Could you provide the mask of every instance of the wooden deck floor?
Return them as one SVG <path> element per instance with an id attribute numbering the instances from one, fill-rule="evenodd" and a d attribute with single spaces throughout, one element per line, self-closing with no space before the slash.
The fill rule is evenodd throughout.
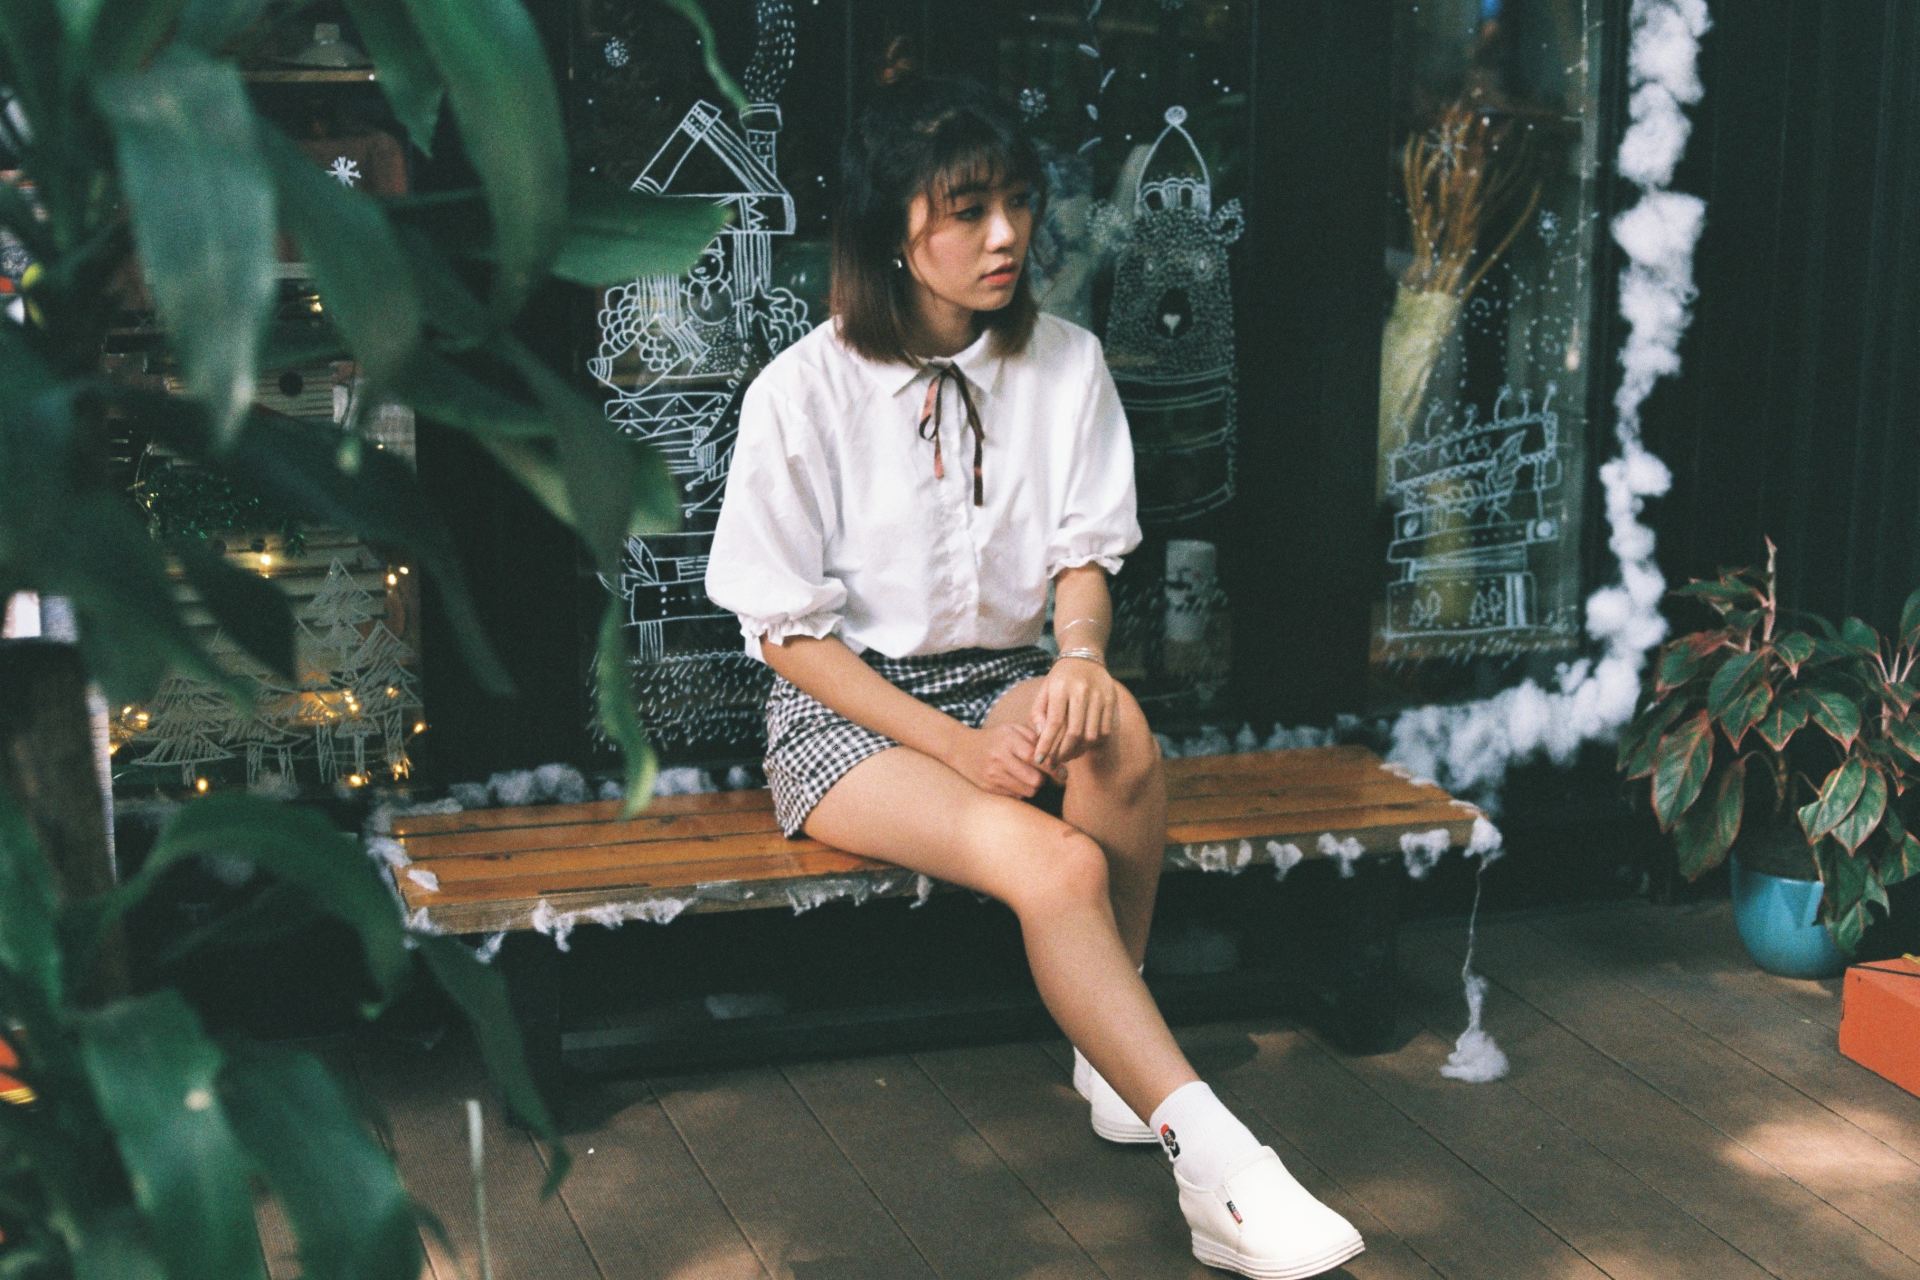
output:
<path id="1" fill-rule="evenodd" d="M 1475 966 L 1492 980 L 1486 1023 L 1513 1062 L 1506 1081 L 1473 1087 L 1436 1074 L 1465 1018 L 1459 980 L 1465 929 L 1456 923 L 1410 927 L 1402 936 L 1404 1048 L 1381 1057 L 1347 1058 L 1292 1020 L 1269 1018 L 1181 1029 L 1180 1039 L 1217 1090 L 1313 1191 L 1357 1223 L 1370 1247 L 1340 1274 L 1360 1278 L 1704 1280 L 1920 1278 L 1920 1101 L 1841 1057 L 1834 1048 L 1840 985 L 1768 978 L 1745 961 L 1725 903 L 1670 908 L 1635 902 L 1482 923 Z M 708 1280 L 944 1277 L 1151 1280 L 1218 1275 L 1190 1259 L 1166 1161 L 1152 1148 L 1113 1149 L 1092 1136 L 1067 1079 L 1067 1047 L 1055 1040 L 604 1084 L 607 1115 L 571 1137 L 576 1169 L 556 1198 L 539 1200 L 545 1158 L 535 1142 L 497 1122 L 489 1136 L 489 1232 L 497 1280 Z M 478 1089 L 478 1066 L 454 1053 L 357 1043 L 341 1055 L 390 1114 L 392 1142 L 411 1191 L 444 1222 L 451 1244 L 428 1240 L 433 1280 L 478 1277 L 461 1099 Z M 284 1240 L 268 1239 L 276 1274 L 293 1275 Z"/>

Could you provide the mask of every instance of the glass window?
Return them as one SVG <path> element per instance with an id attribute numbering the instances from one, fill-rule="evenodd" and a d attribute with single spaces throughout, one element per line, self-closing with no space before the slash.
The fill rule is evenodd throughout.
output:
<path id="1" fill-rule="evenodd" d="M 1581 643 L 1581 552 L 1588 453 L 1596 193 L 1601 6 L 1597 0 L 1397 0 L 1394 29 L 1385 316 L 1382 332 L 1376 497 L 1388 535 L 1386 590 L 1373 604 L 1371 702 L 1378 709 L 1457 696 L 1569 657 Z"/>
<path id="2" fill-rule="evenodd" d="M 591 0 L 573 35 L 571 82 L 577 165 L 640 191 L 726 202 L 735 218 L 689 273 L 638 280 L 604 293 L 587 363 L 613 424 L 660 447 L 684 489 L 685 531 L 634 541 L 617 589 L 628 602 L 640 715 L 669 759 L 757 753 L 768 671 L 742 654 L 736 621 L 707 602 L 702 582 L 744 388 L 767 360 L 825 317 L 826 235 L 838 148 L 849 107 L 888 59 L 921 62 L 936 48 L 944 66 L 980 77 L 1017 107 L 1044 151 L 1051 201 L 1029 262 L 1043 306 L 1101 336 L 1133 426 L 1146 542 L 1117 581 L 1113 666 L 1162 718 L 1208 707 L 1227 681 L 1228 602 L 1215 568 L 1225 509 L 1237 492 L 1233 247 L 1242 232 L 1252 6 L 1244 0 L 1083 0 L 1037 5 L 987 4 L 957 33 L 945 6 L 792 5 L 783 0 L 711 8 L 721 54 L 754 105 L 738 117 L 708 83 L 689 26 L 663 8 L 621 0 Z"/>

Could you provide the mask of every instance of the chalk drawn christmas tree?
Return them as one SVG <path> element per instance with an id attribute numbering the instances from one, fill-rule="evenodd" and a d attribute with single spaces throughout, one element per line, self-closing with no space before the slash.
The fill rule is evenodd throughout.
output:
<path id="1" fill-rule="evenodd" d="M 140 740 L 144 749 L 134 762 L 149 767 L 180 766 L 182 784 L 194 784 L 201 766 L 233 758 L 234 753 L 219 742 L 233 717 L 226 695 L 211 682 L 178 674 L 167 677 L 149 710 L 150 720 Z"/>

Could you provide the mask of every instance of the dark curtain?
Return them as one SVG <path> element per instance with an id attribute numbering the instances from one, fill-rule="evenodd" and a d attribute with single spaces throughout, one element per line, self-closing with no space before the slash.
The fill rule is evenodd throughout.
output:
<path id="1" fill-rule="evenodd" d="M 1908 0 L 1744 0 L 1717 4 L 1701 62 L 1707 97 L 1694 112 L 1695 133 L 1675 186 L 1707 198 L 1707 221 L 1696 264 L 1700 294 L 1679 380 L 1656 391 L 1645 413 L 1648 445 L 1675 469 L 1675 489 L 1649 511 L 1660 538 L 1658 558 L 1672 582 L 1764 558 L 1763 534 L 1779 543 L 1786 604 L 1890 627 L 1920 577 L 1920 138 L 1920 9 Z M 1685 608 L 1675 620 L 1691 626 L 1702 619 Z"/>

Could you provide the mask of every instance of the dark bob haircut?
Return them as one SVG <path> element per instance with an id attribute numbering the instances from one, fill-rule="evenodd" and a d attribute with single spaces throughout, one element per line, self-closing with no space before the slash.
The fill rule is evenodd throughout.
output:
<path id="1" fill-rule="evenodd" d="M 906 346 L 912 321 L 910 275 L 894 265 L 906 239 L 909 204 L 916 195 L 927 195 L 935 212 L 945 209 L 956 191 L 974 186 L 1024 182 L 1032 185 L 1035 225 L 1044 213 L 1044 181 L 1039 155 L 1006 109 L 979 83 L 957 77 L 910 75 L 876 89 L 850 131 L 843 149 L 839 204 L 833 226 L 830 301 L 842 338 L 852 350 L 875 360 L 919 363 Z M 1023 270 L 1009 303 L 982 316 L 997 353 L 1012 354 L 1025 348 L 1038 311 Z"/>

